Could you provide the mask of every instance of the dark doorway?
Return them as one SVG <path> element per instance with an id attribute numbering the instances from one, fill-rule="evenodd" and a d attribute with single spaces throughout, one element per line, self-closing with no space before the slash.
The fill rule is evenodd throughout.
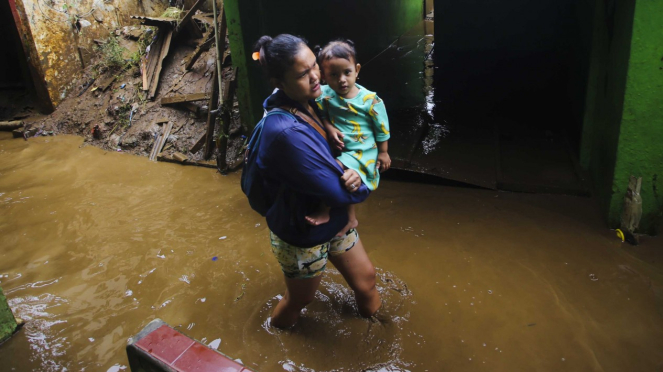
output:
<path id="1" fill-rule="evenodd" d="M 33 81 L 31 76 L 22 44 L 12 13 L 11 5 L 12 1 L 1 1 L 0 6 L 0 32 L 5 38 L 5 50 L 0 55 L 0 120 L 15 120 L 25 118 L 39 111 L 39 108 Z"/>
<path id="2" fill-rule="evenodd" d="M 375 58 L 364 65 L 362 79 L 387 101 L 392 127 L 392 139 L 389 145 L 398 168 L 429 174 L 482 187 L 514 191 L 586 194 L 588 189 L 577 161 L 582 125 L 591 36 L 592 7 L 579 5 L 573 0 L 545 0 L 533 3 L 526 0 L 493 1 L 483 0 L 436 0 L 434 9 L 427 4 L 423 22 L 403 35 Z"/>

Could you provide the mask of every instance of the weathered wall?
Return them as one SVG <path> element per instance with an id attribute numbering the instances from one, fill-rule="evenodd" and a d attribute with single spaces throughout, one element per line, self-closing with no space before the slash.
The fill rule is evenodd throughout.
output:
<path id="1" fill-rule="evenodd" d="M 228 17 L 230 46 L 233 53 L 233 60 L 239 68 L 239 77 L 238 91 L 243 122 L 251 126 L 255 124 L 261 115 L 260 104 L 270 91 L 269 87 L 260 70 L 259 66 L 251 60 L 252 46 L 260 36 L 266 34 L 274 36 L 280 33 L 289 33 L 303 36 L 308 39 L 311 45 L 323 44 L 332 39 L 340 37 L 350 38 L 355 41 L 360 59 L 366 61 L 386 47 L 397 38 L 422 20 L 424 0 L 370 0 L 358 2 L 349 0 L 330 2 L 295 0 L 285 1 L 255 0 L 226 0 L 226 8 Z"/>
<path id="2" fill-rule="evenodd" d="M 609 221 L 612 226 L 617 226 L 621 215 L 623 198 L 630 175 L 643 177 L 641 194 L 643 202 L 643 212 L 640 228 L 641 233 L 655 234 L 663 215 L 663 34 L 660 29 L 663 22 L 663 3 L 659 0 L 637 0 L 635 7 L 626 85 L 616 158 L 609 209 Z"/>
<path id="3" fill-rule="evenodd" d="M 71 79 L 90 59 L 94 52 L 92 39 L 104 39 L 108 37 L 109 32 L 120 26 L 137 23 L 129 19 L 131 15 L 159 15 L 168 4 L 168 0 L 144 0 L 140 1 L 124 0 L 15 0 L 17 9 L 28 22 L 27 32 L 31 33 L 50 99 L 55 106 L 63 99 L 71 89 Z"/>
<path id="4" fill-rule="evenodd" d="M 8 304 L 1 287 L 0 288 L 0 343 L 1 343 L 10 337 L 17 328 L 17 324 L 12 312 L 8 305 Z"/>
<path id="5" fill-rule="evenodd" d="M 611 227 L 618 227 L 625 193 L 630 175 L 643 177 L 642 195 L 643 203 L 643 215 L 639 232 L 656 234 L 663 212 L 663 198 L 660 194 L 663 184 L 660 176 L 663 172 L 663 152 L 660 147 L 663 142 L 663 101 L 661 92 L 663 87 L 663 36 L 660 32 L 660 25 L 663 20 L 663 4 L 654 0 L 614 0 L 596 2 L 591 67 L 587 93 L 581 152 L 581 165 L 589 170 L 598 199 Z"/>

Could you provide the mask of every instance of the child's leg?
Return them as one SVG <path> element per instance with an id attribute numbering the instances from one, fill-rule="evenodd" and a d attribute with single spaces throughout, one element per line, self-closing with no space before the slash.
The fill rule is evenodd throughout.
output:
<path id="1" fill-rule="evenodd" d="M 348 222 L 344 228 L 336 235 L 338 236 L 342 236 L 346 234 L 349 230 L 357 227 L 358 225 L 358 221 L 356 217 L 355 210 L 355 206 L 350 204 L 347 208 L 348 214 Z"/>
<path id="2" fill-rule="evenodd" d="M 305 216 L 306 222 L 310 225 L 314 225 L 314 226 L 326 223 L 330 220 L 330 208 L 322 203 L 316 212 L 309 216 Z"/>

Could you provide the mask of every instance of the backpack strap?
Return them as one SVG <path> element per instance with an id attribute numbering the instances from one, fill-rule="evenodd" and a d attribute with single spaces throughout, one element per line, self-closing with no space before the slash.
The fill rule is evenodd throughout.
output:
<path id="1" fill-rule="evenodd" d="M 327 134 L 323 127 L 309 116 L 300 112 L 296 108 L 292 107 L 284 106 L 280 106 L 279 108 L 296 116 L 303 120 L 307 123 L 314 129 L 327 141 L 328 139 Z"/>

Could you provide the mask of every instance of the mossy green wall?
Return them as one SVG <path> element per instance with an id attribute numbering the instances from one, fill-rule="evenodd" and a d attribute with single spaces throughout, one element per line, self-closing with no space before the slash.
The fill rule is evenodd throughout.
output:
<path id="1" fill-rule="evenodd" d="M 334 38 L 345 37 L 355 41 L 360 59 L 366 61 L 386 47 L 397 38 L 422 20 L 424 9 L 424 0 L 412 0 L 318 1 L 293 0 L 287 1 L 255 0 L 226 0 L 225 4 L 227 12 L 230 44 L 234 64 L 239 67 L 238 76 L 238 92 L 243 123 L 250 128 L 261 118 L 261 103 L 271 90 L 258 65 L 251 60 L 252 46 L 259 37 L 265 34 L 274 36 L 280 33 L 290 33 L 308 38 L 310 45 L 323 44 Z"/>
<path id="2" fill-rule="evenodd" d="M 655 233 L 663 215 L 663 28 L 663 2 L 659 0 L 636 0 L 635 11 L 624 101 L 612 188 L 613 192 L 609 208 L 609 220 L 611 225 L 618 226 L 623 197 L 631 174 L 643 178 L 641 194 L 643 202 L 643 213 L 639 231 L 650 234 Z"/>
<path id="3" fill-rule="evenodd" d="M 642 195 L 643 203 L 643 214 L 639 232 L 655 234 L 660 224 L 663 211 L 663 196 L 659 195 L 663 187 L 663 89 L 663 35 L 660 28 L 663 21 L 663 2 L 655 0 L 615 0 L 611 1 L 597 1 L 595 8 L 593 45 L 584 119 L 581 153 L 581 164 L 590 171 L 596 195 L 611 227 L 618 227 L 625 193 L 630 175 L 643 177 Z"/>
<path id="4" fill-rule="evenodd" d="M 17 328 L 17 324 L 12 312 L 8 305 L 8 304 L 1 287 L 0 288 L 0 343 L 4 341 L 10 337 Z"/>

